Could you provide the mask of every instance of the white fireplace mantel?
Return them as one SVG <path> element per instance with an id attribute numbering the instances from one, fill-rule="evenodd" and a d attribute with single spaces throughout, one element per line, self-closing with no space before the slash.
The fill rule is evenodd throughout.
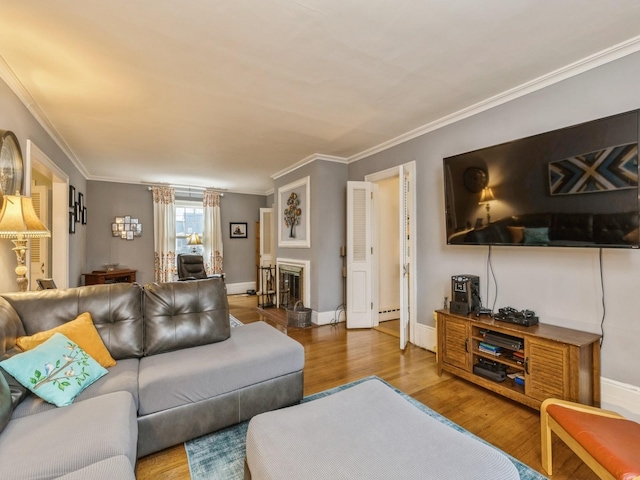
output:
<path id="1" fill-rule="evenodd" d="M 276 269 L 275 276 L 276 280 L 277 302 L 277 306 L 280 307 L 280 297 L 281 299 L 279 282 L 280 276 L 280 265 L 302 268 L 303 286 L 304 291 L 302 296 L 304 305 L 304 307 L 310 308 L 310 261 L 306 260 L 280 258 L 276 258 Z"/>

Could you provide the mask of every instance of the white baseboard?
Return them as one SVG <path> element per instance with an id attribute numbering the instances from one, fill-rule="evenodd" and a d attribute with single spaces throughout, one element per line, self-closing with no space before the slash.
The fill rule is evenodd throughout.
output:
<path id="1" fill-rule="evenodd" d="M 417 323 L 414 330 L 415 336 L 412 343 L 416 344 L 415 345 L 433 352 L 436 352 L 437 337 L 436 336 L 436 328 L 422 324 Z"/>
<path id="2" fill-rule="evenodd" d="M 601 377 L 601 408 L 615 411 L 629 419 L 640 422 L 640 387 Z"/>
<path id="3" fill-rule="evenodd" d="M 315 309 L 312 313 L 312 323 L 316 325 L 328 325 L 335 322 L 336 311 L 316 312 Z M 346 318 L 344 312 L 341 310 L 337 312 L 339 317 L 338 322 L 344 322 Z"/>
<path id="4" fill-rule="evenodd" d="M 256 282 L 255 281 L 251 282 L 246 282 L 236 283 L 232 284 L 226 283 L 227 290 L 227 294 L 232 295 L 239 294 L 243 294 L 247 292 L 247 290 L 256 289 Z"/>

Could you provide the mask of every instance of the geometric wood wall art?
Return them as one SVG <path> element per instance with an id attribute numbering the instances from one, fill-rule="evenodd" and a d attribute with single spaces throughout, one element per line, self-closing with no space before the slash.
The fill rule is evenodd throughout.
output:
<path id="1" fill-rule="evenodd" d="M 610 147 L 597 151 L 572 157 L 557 161 L 551 162 L 548 165 L 550 191 L 551 195 L 562 195 L 611 191 L 621 189 L 638 188 L 638 143 Z"/>

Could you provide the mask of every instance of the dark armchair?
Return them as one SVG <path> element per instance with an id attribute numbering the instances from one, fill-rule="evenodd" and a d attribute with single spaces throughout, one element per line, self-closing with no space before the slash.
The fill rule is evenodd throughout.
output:
<path id="1" fill-rule="evenodd" d="M 177 270 L 179 281 L 189 280 L 193 280 L 211 278 L 224 278 L 224 274 L 216 274 L 208 276 L 204 267 L 204 261 L 202 255 L 194 254 L 179 254 L 177 257 Z"/>

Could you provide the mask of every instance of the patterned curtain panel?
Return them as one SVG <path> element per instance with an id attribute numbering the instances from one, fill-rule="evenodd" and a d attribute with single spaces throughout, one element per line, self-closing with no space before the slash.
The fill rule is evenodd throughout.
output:
<path id="1" fill-rule="evenodd" d="M 221 193 L 208 188 L 204 193 L 203 198 L 203 207 L 204 225 L 203 230 L 204 262 L 205 270 L 208 275 L 219 273 L 223 273 L 223 251 L 220 209 L 220 203 Z"/>
<path id="2" fill-rule="evenodd" d="M 175 206 L 175 190 L 170 187 L 152 187 L 153 195 L 154 229 L 154 276 L 156 282 L 166 282 L 173 281 L 176 273 L 176 259 L 175 255 L 176 241 Z"/>

